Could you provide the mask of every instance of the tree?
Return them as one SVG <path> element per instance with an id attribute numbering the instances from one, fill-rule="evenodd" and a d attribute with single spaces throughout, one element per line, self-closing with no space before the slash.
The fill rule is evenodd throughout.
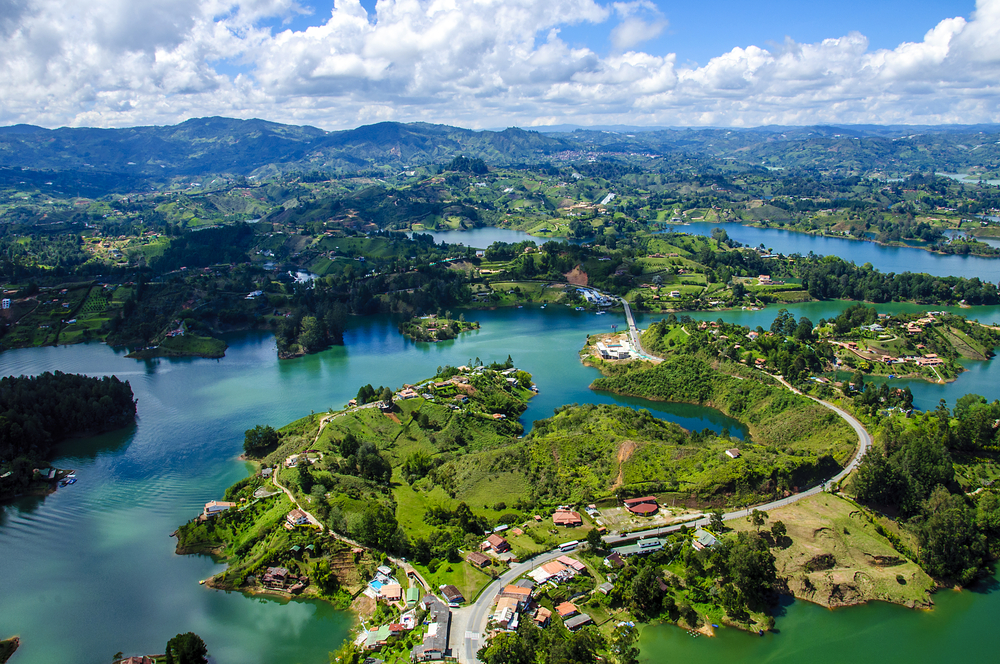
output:
<path id="1" fill-rule="evenodd" d="M 169 640 L 166 646 L 166 663 L 171 664 L 207 664 L 208 651 L 205 643 L 199 636 L 192 632 L 178 634 Z"/>
<path id="2" fill-rule="evenodd" d="M 622 622 L 612 631 L 609 640 L 609 650 L 611 654 L 612 661 L 616 664 L 638 664 L 639 648 L 635 645 L 638 638 L 638 632 L 635 627 Z"/>
<path id="3" fill-rule="evenodd" d="M 756 509 L 754 509 L 750 515 L 750 519 L 752 524 L 759 533 L 769 516 L 767 512 Z"/>
<path id="4" fill-rule="evenodd" d="M 750 607 L 761 607 L 777 580 L 777 572 L 774 557 L 767 545 L 759 534 L 744 531 L 739 533 L 735 541 L 729 545 L 727 559 L 727 575 Z"/>
<path id="5" fill-rule="evenodd" d="M 308 352 L 321 349 L 327 345 L 326 333 L 323 326 L 317 318 L 313 316 L 304 316 L 301 322 L 301 331 L 298 337 L 298 342 L 301 347 Z"/>
<path id="6" fill-rule="evenodd" d="M 265 455 L 269 450 L 277 445 L 279 440 L 279 435 L 270 425 L 258 425 L 252 429 L 245 431 L 244 450 L 248 457 L 260 457 Z"/>
<path id="7" fill-rule="evenodd" d="M 978 576 L 987 552 L 985 536 L 976 528 L 974 513 L 968 506 L 963 497 L 950 494 L 944 487 L 939 485 L 932 492 L 923 505 L 924 521 L 917 532 L 922 566 L 933 576 L 955 578 L 965 586 L 975 580 Z"/>
<path id="8" fill-rule="evenodd" d="M 722 534 L 725 530 L 722 510 L 715 509 L 709 516 L 710 527 L 715 534 Z"/>
<path id="9" fill-rule="evenodd" d="M 601 549 L 603 545 L 602 538 L 596 528 L 592 528 L 587 532 L 586 538 L 591 550 Z"/>
<path id="10" fill-rule="evenodd" d="M 784 523 L 780 520 L 773 522 L 771 529 L 771 534 L 774 541 L 777 544 L 783 541 L 787 534 L 787 529 Z"/>

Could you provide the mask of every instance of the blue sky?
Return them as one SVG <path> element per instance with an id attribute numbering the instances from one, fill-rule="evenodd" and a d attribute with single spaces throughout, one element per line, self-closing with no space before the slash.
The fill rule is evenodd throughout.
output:
<path id="1" fill-rule="evenodd" d="M 632 0 L 379 0 L 168 0 L 0 0 L 0 124 L 121 126 L 173 122 L 204 115 L 256 117 L 335 129 L 384 120 L 441 122 L 473 127 L 591 124 L 751 126 L 765 124 L 865 123 L 920 124 L 1000 122 L 1000 0 L 842 1 L 838 3 Z"/>
<path id="2" fill-rule="evenodd" d="M 814 42 L 858 31 L 868 37 L 871 47 L 891 49 L 903 42 L 921 40 L 926 32 L 944 18 L 969 15 L 976 5 L 973 1 L 939 0 L 879 0 L 873 1 L 852 0 L 818 3 L 789 0 L 769 0 L 764 3 L 732 0 L 676 1 L 654 0 L 655 4 L 669 24 L 661 36 L 645 43 L 642 49 L 656 55 L 677 54 L 680 62 L 691 61 L 701 64 L 737 46 L 760 45 L 783 42 L 787 36 L 798 42 Z M 571 44 L 586 46 L 603 55 L 612 50 L 609 25 L 584 24 L 561 27 L 561 36 Z M 287 29 L 300 30 L 326 21 L 334 4 L 333 0 L 301 3 L 312 12 L 286 20 L 278 18 L 267 23 L 276 30 Z M 361 4 L 371 16 L 376 8 L 376 0 L 361 0 Z"/>

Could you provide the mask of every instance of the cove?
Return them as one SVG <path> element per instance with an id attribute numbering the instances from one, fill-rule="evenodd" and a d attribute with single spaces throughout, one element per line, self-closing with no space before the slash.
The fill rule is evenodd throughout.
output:
<path id="1" fill-rule="evenodd" d="M 247 473 L 249 465 L 239 461 L 244 431 L 258 423 L 279 427 L 310 412 L 342 407 L 364 383 L 394 386 L 433 374 L 439 365 L 464 364 L 478 356 L 486 363 L 512 355 L 520 366 L 532 372 L 541 392 L 522 419 L 527 426 L 565 403 L 616 403 L 647 408 L 690 429 L 712 428 L 742 435 L 740 424 L 712 409 L 621 398 L 587 389 L 599 372 L 580 364 L 577 353 L 589 332 L 602 331 L 606 317 L 553 308 L 468 312 L 484 323 L 484 330 L 442 344 L 418 344 L 401 337 L 389 317 L 355 318 L 346 334 L 347 346 L 279 363 L 271 334 L 253 332 L 230 335 L 226 358 L 133 360 L 100 343 L 26 349 L 2 353 L 3 373 L 17 375 L 59 370 L 93 375 L 114 374 L 130 382 L 138 400 L 139 418 L 131 428 L 59 446 L 55 464 L 76 470 L 80 481 L 45 498 L 22 498 L 0 506 L 0 547 L 5 575 L 0 612 L 2 632 L 22 636 L 17 664 L 46 664 L 57 661 L 88 663 L 108 660 L 114 651 L 160 653 L 170 636 L 192 630 L 204 638 L 217 661 L 224 663 L 325 662 L 346 636 L 353 617 L 319 602 L 287 602 L 211 590 L 197 584 L 223 567 L 208 556 L 176 556 L 170 533 Z"/>
<path id="2" fill-rule="evenodd" d="M 685 631 L 669 625 L 651 625 L 643 628 L 640 637 L 641 662 L 691 661 L 701 664 L 725 664 L 748 661 L 776 664 L 840 664 L 844 662 L 878 662 L 882 664 L 905 664 L 951 662 L 982 662 L 995 661 L 1000 635 L 994 627 L 1000 612 L 1000 585 L 995 577 L 972 590 L 961 591 L 943 590 L 934 595 L 935 606 L 932 610 L 918 611 L 878 602 L 860 606 L 832 610 L 813 604 L 788 598 L 778 613 L 776 624 L 780 633 L 760 637 L 730 628 L 719 629 L 715 638 L 693 638 Z"/>
<path id="3" fill-rule="evenodd" d="M 762 244 L 778 253 L 787 255 L 796 254 L 807 255 L 812 252 L 818 255 L 834 255 L 858 265 L 870 263 L 878 270 L 884 273 L 901 273 L 905 272 L 924 273 L 936 276 L 957 276 L 969 278 L 977 277 L 984 281 L 996 283 L 1000 280 L 1000 259 L 971 256 L 943 255 L 912 247 L 883 246 L 869 241 L 813 235 L 801 232 L 772 228 L 757 228 L 733 222 L 725 223 L 694 222 L 675 226 L 675 231 L 709 237 L 713 228 L 723 228 L 732 239 L 751 247 L 757 247 Z"/>
<path id="4" fill-rule="evenodd" d="M 319 602 L 287 602 L 209 590 L 197 584 L 223 567 L 208 556 L 175 556 L 171 532 L 248 472 L 248 465 L 237 460 L 245 430 L 259 423 L 280 426 L 306 414 L 343 406 L 363 383 L 394 386 L 433 374 L 438 366 L 505 360 L 509 353 L 520 367 L 532 372 L 540 390 L 521 419 L 527 427 L 565 403 L 616 403 L 645 409 L 690 428 L 743 433 L 737 422 L 711 409 L 617 397 L 587 388 L 599 372 L 580 363 L 577 355 L 588 334 L 625 328 L 621 312 L 600 316 L 563 307 L 465 311 L 466 318 L 482 322 L 483 329 L 440 344 L 415 343 L 400 336 L 389 317 L 353 318 L 345 336 L 346 346 L 279 363 L 271 334 L 254 332 L 229 335 L 226 358 L 133 360 L 100 343 L 25 349 L 0 354 L 4 374 L 32 374 L 57 370 L 95 375 L 113 374 L 130 381 L 138 399 L 139 417 L 133 428 L 60 446 L 55 464 L 76 470 L 81 481 L 46 498 L 25 498 L 0 506 L 0 547 L 5 575 L 0 604 L 0 626 L 5 634 L 23 637 L 16 664 L 107 661 L 115 651 L 156 653 L 175 633 L 193 631 L 204 637 L 218 663 L 325 662 L 347 633 L 353 617 Z M 779 621 L 775 648 L 820 638 L 827 632 L 826 611 L 801 603 L 810 618 L 795 623 L 798 602 Z M 995 596 L 960 595 L 981 598 L 985 604 L 939 603 L 938 619 L 960 623 L 976 610 L 1000 618 Z M 757 320 L 767 328 L 777 312 L 777 306 L 758 312 L 705 312 L 694 317 Z M 797 316 L 832 317 L 849 303 L 823 302 L 788 307 Z M 1000 397 L 997 363 L 985 362 L 982 394 L 991 399 Z M 660 650 L 651 636 L 657 628 L 646 628 L 642 645 L 654 662 L 674 657 L 674 649 Z M 939 387 L 950 403 L 966 392 L 963 374 L 955 383 Z M 758 648 L 756 637 L 725 633 L 717 642 L 736 637 L 744 648 Z M 671 644 L 691 638 L 680 630 L 664 628 Z M 897 621 L 921 619 L 925 615 L 899 609 Z M 983 308 L 975 314 L 984 319 L 1000 310 Z M 868 611 L 864 608 L 834 612 L 833 616 Z"/>

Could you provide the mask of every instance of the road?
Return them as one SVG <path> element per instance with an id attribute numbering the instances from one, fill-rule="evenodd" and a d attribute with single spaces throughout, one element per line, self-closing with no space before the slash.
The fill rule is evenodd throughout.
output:
<path id="1" fill-rule="evenodd" d="M 479 664 L 476 654 L 481 646 L 480 637 L 485 628 L 495 598 L 502 588 L 536 567 L 565 554 L 557 549 L 539 555 L 526 562 L 516 564 L 485 588 L 473 604 L 454 611 L 452 615 L 451 634 L 452 653 L 464 664 Z"/>
<path id="2" fill-rule="evenodd" d="M 635 350 L 640 359 L 658 362 L 663 360 L 661 358 L 654 356 L 646 352 L 641 345 L 639 332 L 629 304 L 624 298 L 619 298 L 623 305 L 628 325 L 632 348 Z"/>

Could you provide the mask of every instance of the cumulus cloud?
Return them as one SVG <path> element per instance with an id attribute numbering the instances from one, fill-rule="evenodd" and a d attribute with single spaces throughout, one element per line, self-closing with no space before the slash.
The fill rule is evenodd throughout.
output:
<path id="1" fill-rule="evenodd" d="M 338 0 L 328 15 L 312 14 L 311 28 L 287 29 L 287 20 L 312 10 L 304 0 L 88 0 L 0 0 L 0 123 L 112 126 L 176 122 L 200 114 L 257 117 L 336 128 L 387 119 L 432 121 L 474 126 L 530 125 L 557 122 L 698 125 L 800 124 L 818 122 L 1000 122 L 1000 0 L 980 0 L 969 17 L 945 17 L 919 41 L 873 51 L 864 36 L 855 32 L 814 43 L 785 42 L 779 46 L 735 48 L 698 67 L 678 66 L 675 55 L 651 55 L 637 47 L 663 32 L 667 20 L 649 0 L 606 4 L 597 0 L 379 0 L 371 16 L 357 0 Z M 582 22 L 606 29 L 612 52 L 571 46 L 560 37 L 560 29 Z"/>

